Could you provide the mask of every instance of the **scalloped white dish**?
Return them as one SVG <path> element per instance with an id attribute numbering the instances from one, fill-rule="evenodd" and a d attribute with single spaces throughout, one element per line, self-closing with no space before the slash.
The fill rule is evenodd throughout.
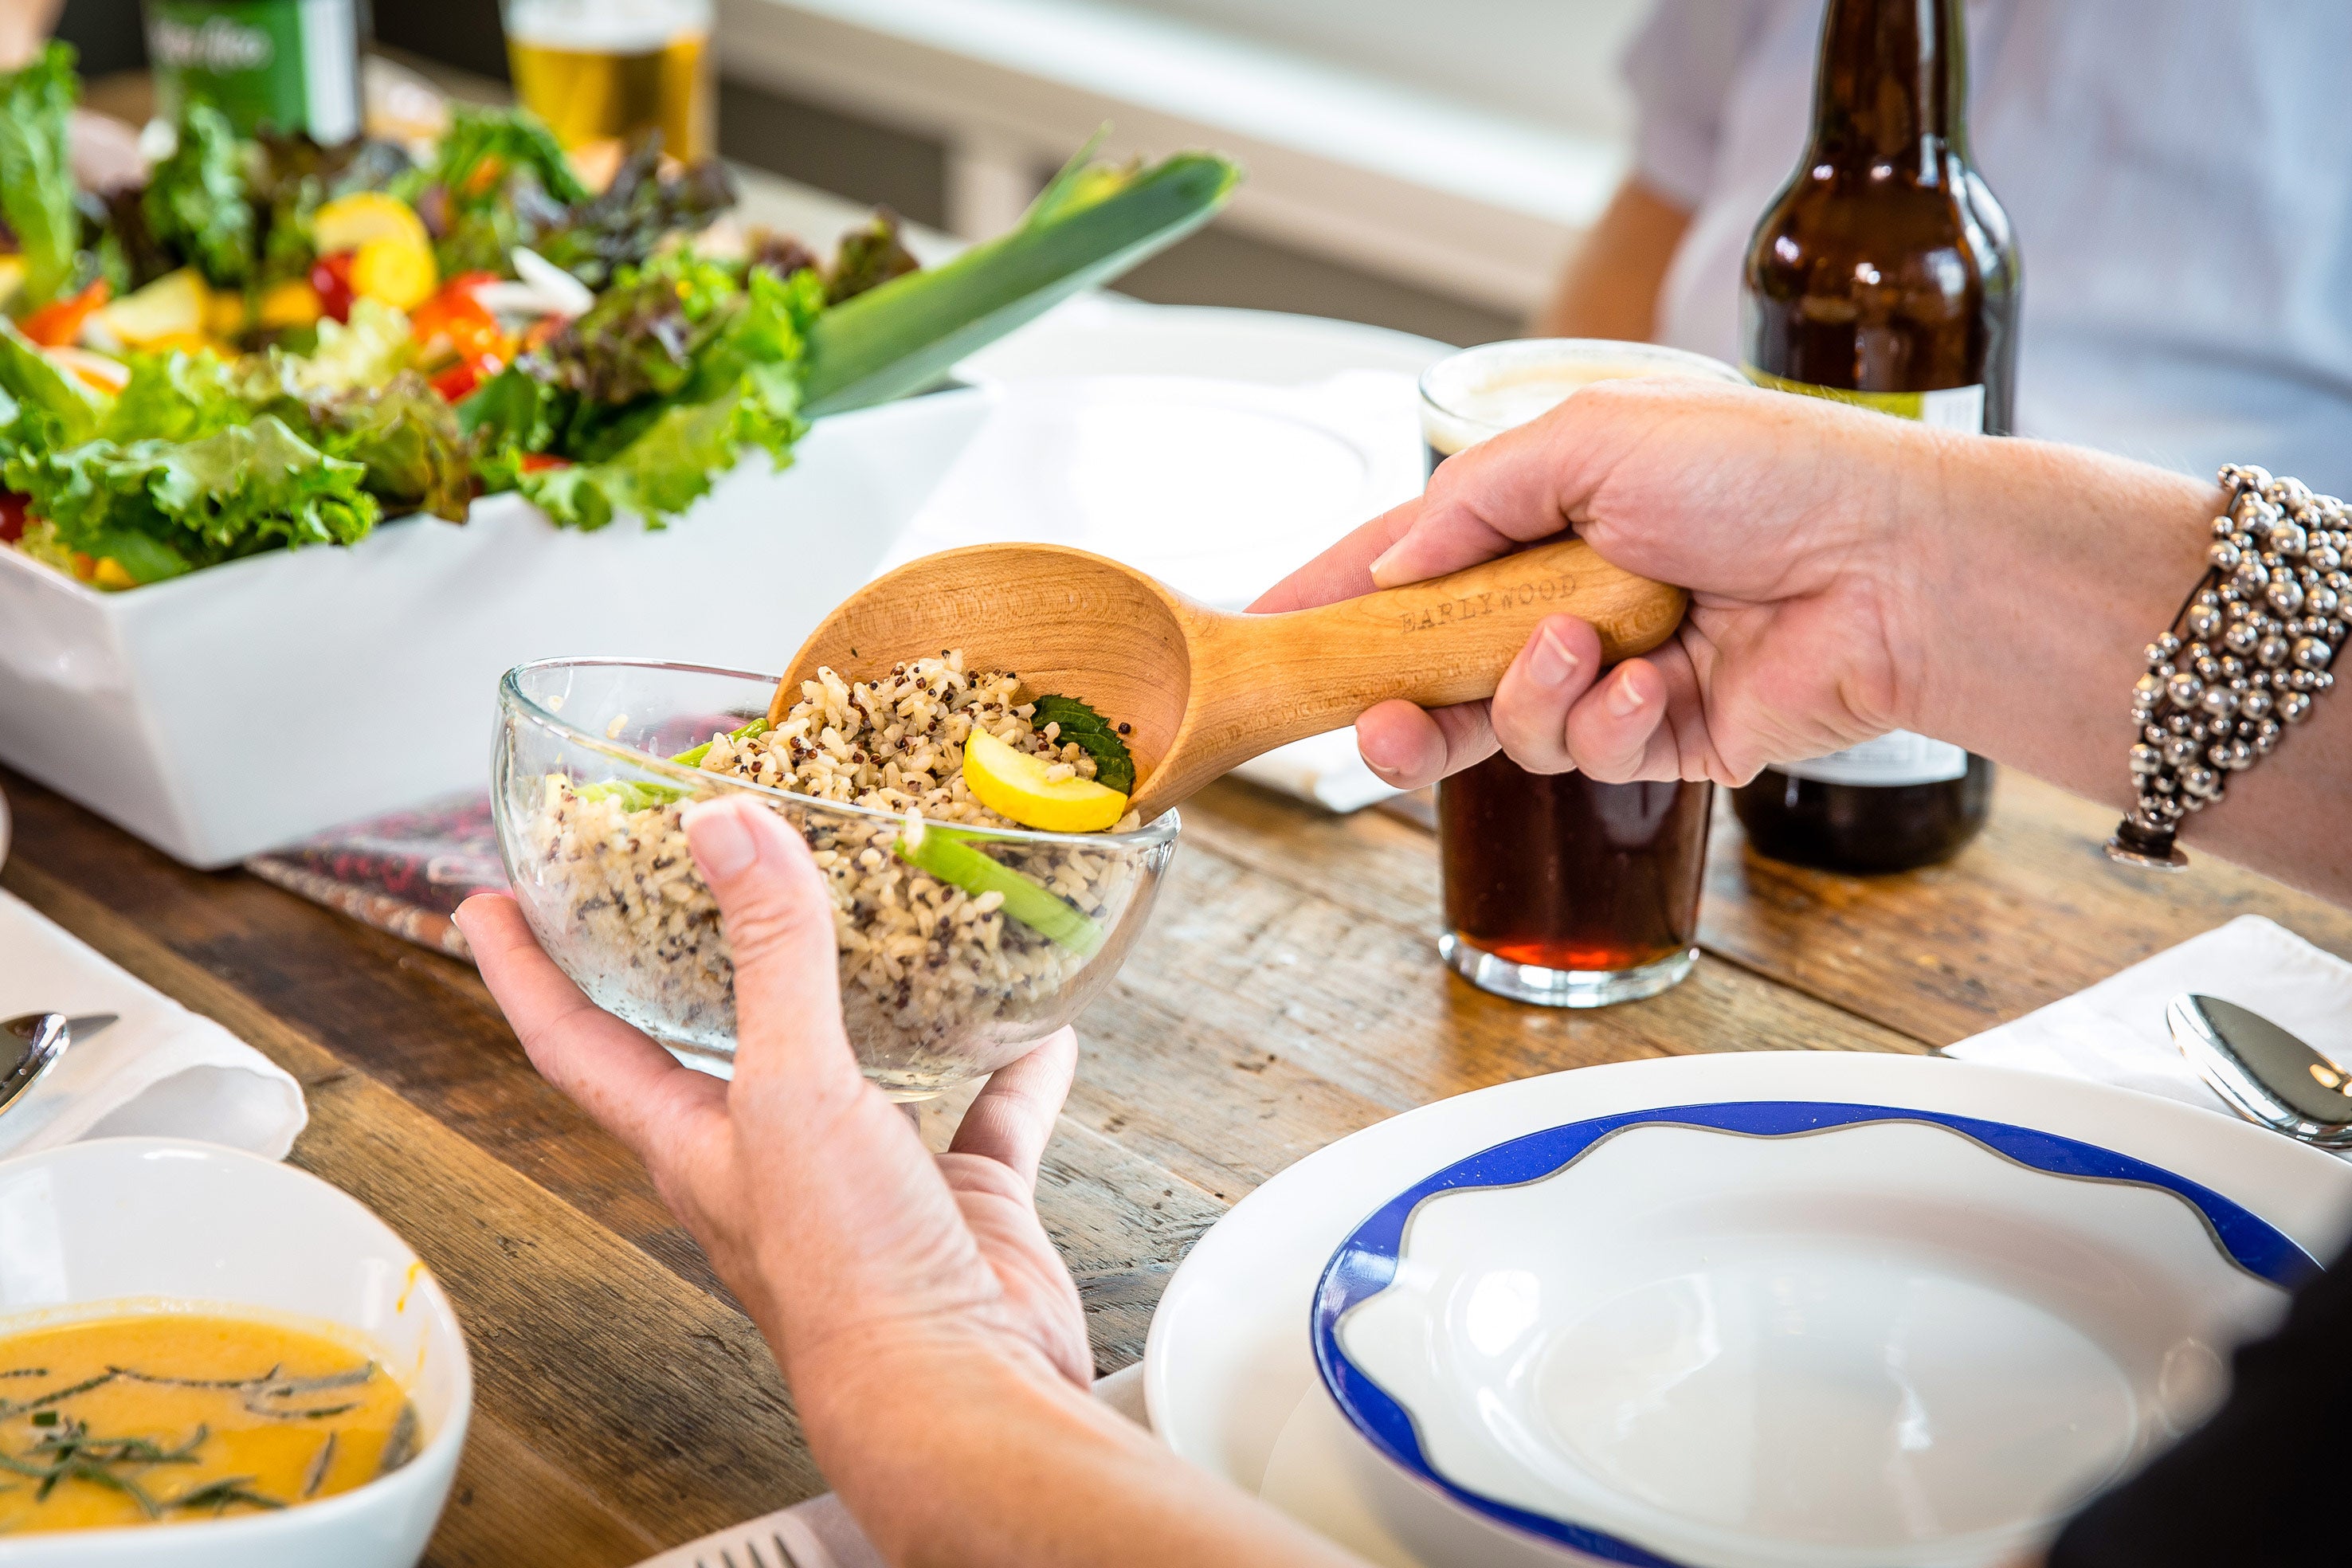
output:
<path id="1" fill-rule="evenodd" d="M 2000 1563 L 2034 1546 L 2076 1502 L 2196 1425 L 2225 1391 L 2228 1351 L 2282 1313 L 2290 1287 L 2319 1265 L 2275 1229 L 2214 1191 L 2098 1146 L 1980 1119 L 1841 1102 L 1748 1100 L 1666 1108 L 1548 1128 L 1475 1153 L 1384 1203 L 1332 1256 L 1317 1298 L 1316 1349 L 1324 1384 L 1357 1431 L 1407 1476 L 1527 1542 L 1572 1548 L 1607 1561 L 1727 1568 L 1871 1568 Z"/>
<path id="2" fill-rule="evenodd" d="M 2352 1171 L 2327 1156 L 2232 1120 L 2123 1089 L 1946 1060 L 1804 1052 L 1739 1052 L 1612 1065 L 1506 1084 L 1409 1111 L 1315 1152 L 1266 1183 L 1200 1240 L 1162 1298 L 1147 1350 L 1146 1390 L 1154 1427 L 1175 1449 L 1389 1568 L 1439 1568 L 1440 1563 L 1684 1563 L 1751 1561 L 1657 1550 L 1632 1535 L 1588 1542 L 1591 1552 L 1475 1513 L 1430 1479 L 1415 1479 L 1352 1428 L 1318 1376 L 1311 1324 L 1327 1261 L 1417 1173 L 1440 1173 L 1497 1145 L 1594 1119 L 1742 1100 L 1835 1101 L 1997 1122 L 2089 1145 L 2149 1165 L 2238 1206 L 2305 1256 L 2332 1257 L 2352 1224 Z M 1534 1469 L 1574 1453 L 1587 1474 L 1613 1472 L 1628 1512 L 1610 1521 L 1638 1534 L 1643 1509 L 1688 1511 L 1727 1508 L 1720 1431 L 1712 1481 L 1702 1466 L 1682 1467 L 1674 1453 L 1672 1421 L 1734 1407 L 1733 1380 L 1704 1391 L 1714 1404 L 1675 1405 L 1679 1384 L 1655 1370 L 1671 1352 L 1655 1340 L 1671 1321 L 1676 1279 L 1707 1270 L 1676 1267 L 1672 1247 L 1696 1247 L 1709 1227 L 1797 1237 L 1796 1258 L 1832 1282 L 1846 1280 L 1881 1247 L 1933 1265 L 1934 1285 L 1920 1300 L 1921 1327 L 1950 1330 L 1948 1308 L 1969 1289 L 1991 1289 L 2027 1308 L 2032 1333 L 2090 1386 L 2129 1389 L 2139 1404 L 2078 1455 L 2077 1490 L 2123 1447 L 2161 1440 L 2166 1423 L 2188 1419 L 2211 1386 L 2202 1351 L 2183 1352 L 2171 1384 L 2158 1377 L 2156 1403 L 2146 1403 L 2154 1330 L 2182 1322 L 2179 1282 L 2211 1267 L 2254 1319 L 2273 1288 L 2247 1281 L 2204 1240 L 2188 1247 L 2178 1221 L 2189 1216 L 2176 1196 L 2141 1193 L 2156 1226 L 2142 1238 L 2164 1265 L 2131 1276 L 2170 1307 L 2147 1314 L 2131 1332 L 2062 1333 L 2087 1311 L 2079 1294 L 2093 1282 L 2071 1279 L 2054 1296 L 2038 1283 L 2041 1254 L 2030 1248 L 1970 1252 L 1954 1224 L 1895 1223 L 1873 1212 L 1874 1183 L 1840 1178 L 1802 1205 L 1795 1166 L 1787 1187 L 1748 1206 L 1707 1189 L 1687 1194 L 1680 1243 L 1628 1231 L 1652 1177 L 1596 1163 L 1575 1179 L 1586 1188 L 1572 1209 L 1598 1239 L 1630 1237 L 1612 1278 L 1623 1289 L 1547 1323 L 1588 1326 L 1599 1339 L 1528 1330 L 1504 1336 L 1519 1285 L 1496 1286 L 1482 1310 L 1498 1369 L 1517 1365 L 1508 1351 L 1533 1352 L 1524 1384 L 1499 1373 L 1486 1385 L 1499 1417 L 1513 1415 L 1507 1397 L 1527 1396 L 1515 1419 L 1543 1439 L 1539 1456 L 1517 1458 Z M 1909 1197 L 1888 1194 L 1887 1204 L 1911 1214 L 1969 1215 L 1979 1182 L 2004 1182 L 2011 1163 L 1942 1129 L 1912 1126 L 1902 1157 L 1935 1161 L 1938 1175 Z M 1792 1362 L 1758 1356 L 1761 1268 L 1726 1254 L 1714 1304 L 1729 1357 L 1698 1371 L 1698 1383 L 1735 1371 L 1785 1375 Z M 2058 1205 L 2073 1228 L 2042 1226 L 2034 1244 L 2072 1260 L 2147 1258 L 2122 1245 L 2135 1224 L 2063 1197 Z M 1544 1408 L 1545 1367 L 1576 1389 L 1598 1385 L 1590 1358 L 1596 1343 L 1612 1361 L 1604 1404 Z M 1637 1420 L 1622 1437 L 1596 1415 L 1628 1408 L 1627 1395 L 1654 1400 L 1648 1430 Z M 1815 1322 L 1817 1347 L 1873 1343 L 1832 1312 Z M 2012 1527 L 2030 1536 L 2038 1527 L 2011 1516 L 1976 1521 L 1986 1541 Z M 1452 1321 L 1464 1335 L 1475 1275 L 1456 1273 L 1458 1312 Z M 1818 1537 L 1772 1561 L 1832 1562 Z M 2038 1521 L 2063 1503 L 2053 1485 L 2028 1505 Z M 1641 1137 L 1666 1139 L 1645 1162 L 1673 1154 L 1673 1133 L 1654 1128 Z M 1619 1300 L 1641 1310 L 1612 1324 L 1607 1305 Z M 1864 1137 L 1862 1128 L 1781 1145 Z M 1630 1497 L 1642 1484 L 1664 1492 L 1664 1500 Z M 1906 1297 L 1874 1297 L 1883 1313 L 1903 1306 Z M 1967 1324 L 1938 1342 L 1967 1348 Z M 1691 1136 L 1728 1144 L 1749 1142 L 1710 1131 Z M 2089 1186 L 2032 1172 L 2032 1183 Z M 1938 1381 L 1927 1390 L 1941 1402 L 1953 1385 Z M 1966 1556 L 1928 1552 L 1920 1560 L 1965 1562 Z M 1773 1353 L 1804 1347 L 1801 1332 Z M 1650 1354 L 1647 1387 L 1636 1352 Z M 1966 1400 L 1937 1414 L 1958 1420 Z M 2084 1249 L 2083 1226 L 2105 1251 Z M 1837 1306 L 1861 1300 L 1841 1287 Z M 1536 1268 L 1538 1303 L 1547 1276 Z M 1876 1396 L 1887 1389 L 1881 1363 Z"/>

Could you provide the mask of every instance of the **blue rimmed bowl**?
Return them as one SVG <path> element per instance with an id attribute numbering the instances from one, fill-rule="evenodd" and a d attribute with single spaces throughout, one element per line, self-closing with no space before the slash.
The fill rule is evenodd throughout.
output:
<path id="1" fill-rule="evenodd" d="M 1860 1103 L 1756 1100 L 1641 1110 L 1532 1131 L 1447 1165 L 1380 1205 L 1329 1258 L 1313 1300 L 1312 1345 L 1324 1386 L 1354 1433 L 1385 1462 L 1388 1524 L 1423 1560 L 1539 1563 L 1592 1561 L 1690 1568 L 1869 1568 L 1998 1563 L 2038 1543 L 2071 1506 L 2200 1419 L 2221 1395 L 2229 1349 L 2279 1314 L 2288 1289 L 2317 1265 L 2284 1234 L 2208 1187 L 2097 1145 L 1980 1119 Z"/>

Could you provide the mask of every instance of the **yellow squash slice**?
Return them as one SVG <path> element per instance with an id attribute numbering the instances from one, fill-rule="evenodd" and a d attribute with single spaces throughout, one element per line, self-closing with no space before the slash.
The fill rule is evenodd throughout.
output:
<path id="1" fill-rule="evenodd" d="M 975 729 L 965 742 L 963 775 L 973 795 L 991 809 L 1026 826 L 1055 832 L 1081 833 L 1109 829 L 1126 811 L 1128 795 L 1091 781 L 1075 777 L 1050 782 L 1046 776 L 1051 762 L 1019 751 L 982 730 Z"/>

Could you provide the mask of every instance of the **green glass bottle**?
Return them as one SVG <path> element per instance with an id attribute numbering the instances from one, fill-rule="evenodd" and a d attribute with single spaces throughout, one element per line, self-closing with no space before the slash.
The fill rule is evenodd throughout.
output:
<path id="1" fill-rule="evenodd" d="M 145 30 L 157 90 L 157 113 L 174 120 L 189 97 L 200 97 L 222 111 L 240 133 L 248 135 L 266 126 L 285 132 L 304 131 L 322 144 L 341 143 L 359 134 L 362 123 L 359 54 L 364 28 L 362 0 L 144 0 Z"/>

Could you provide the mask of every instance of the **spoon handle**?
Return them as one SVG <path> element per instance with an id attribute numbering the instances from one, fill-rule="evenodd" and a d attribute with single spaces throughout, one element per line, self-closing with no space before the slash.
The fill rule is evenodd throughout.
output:
<path id="1" fill-rule="evenodd" d="M 1276 745 L 1346 725 L 1368 707 L 1394 698 L 1435 707 L 1491 697 L 1502 674 L 1542 619 L 1559 612 L 1578 616 L 1596 626 L 1607 663 L 1648 651 L 1671 636 L 1687 604 L 1684 591 L 1611 566 L 1582 541 L 1572 539 L 1537 547 L 1441 577 L 1304 611 L 1267 616 L 1210 616 L 1193 647 L 1194 689 L 1222 693 L 1208 731 L 1192 736 L 1179 776 L 1151 777 L 1137 799 L 1150 809 L 1180 798 L 1202 782 Z"/>
<path id="2" fill-rule="evenodd" d="M 1501 675 L 1544 617 L 1569 613 L 1592 623 L 1600 635 L 1605 664 L 1658 647 L 1680 622 L 1687 601 L 1684 591 L 1613 567 L 1581 540 L 1570 539 L 1518 552 L 1430 581 L 1385 590 L 1305 613 L 1315 624 L 1307 635 L 1338 639 L 1351 658 L 1373 661 L 1361 687 L 1432 706 L 1491 697 Z"/>
<path id="3" fill-rule="evenodd" d="M 1659 646 L 1677 626 L 1687 601 L 1684 591 L 1613 567 L 1581 540 L 1571 539 L 1531 548 L 1435 579 L 1381 591 L 1299 613 L 1244 618 L 1233 630 L 1255 687 L 1304 710 L 1352 716 L 1377 702 L 1397 698 L 1433 707 L 1491 697 L 1502 674 L 1543 618 L 1565 612 L 1591 622 L 1600 635 L 1604 662 L 1612 663 Z"/>

